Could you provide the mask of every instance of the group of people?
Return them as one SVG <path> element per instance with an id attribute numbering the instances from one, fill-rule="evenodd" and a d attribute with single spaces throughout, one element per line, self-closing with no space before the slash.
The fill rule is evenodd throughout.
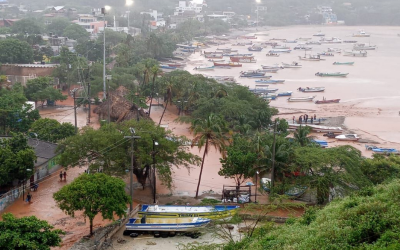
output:
<path id="1" fill-rule="evenodd" d="M 305 123 L 311 122 L 309 123 L 313 124 L 317 119 L 316 114 L 310 116 L 307 114 L 303 114 L 305 115 L 300 115 L 298 119 L 298 123 L 301 124 L 304 122 Z M 295 123 L 296 118 L 297 117 L 293 116 L 293 123 Z"/>
<path id="2" fill-rule="evenodd" d="M 66 171 L 62 172 L 64 171 L 60 171 L 59 175 L 60 179 L 60 181 L 62 181 L 64 177 L 64 181 L 66 181 L 66 177 L 67 175 Z"/>

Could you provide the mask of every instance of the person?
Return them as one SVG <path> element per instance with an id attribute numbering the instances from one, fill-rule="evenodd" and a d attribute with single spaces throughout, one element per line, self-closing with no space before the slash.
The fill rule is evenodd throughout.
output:
<path id="1" fill-rule="evenodd" d="M 310 123 L 313 124 L 313 117 L 310 118 Z"/>
<path id="2" fill-rule="evenodd" d="M 31 203 L 32 196 L 28 191 L 27 198 L 28 199 L 26 199 L 28 203 Z"/>
<path id="3" fill-rule="evenodd" d="M 62 181 L 63 176 L 63 172 L 61 170 L 59 176 L 60 177 L 60 181 Z"/>
<path id="4" fill-rule="evenodd" d="M 293 125 L 295 122 L 295 116 L 293 116 Z"/>
<path id="5" fill-rule="evenodd" d="M 316 114 L 314 114 L 314 122 L 316 119 Z"/>
<path id="6" fill-rule="evenodd" d="M 33 190 L 36 191 L 37 191 L 38 187 L 38 184 L 36 182 L 33 187 Z"/>
<path id="7" fill-rule="evenodd" d="M 65 170 L 63 174 L 64 178 L 64 181 L 66 181 L 66 178 L 67 174 Z"/>
<path id="8" fill-rule="evenodd" d="M 299 118 L 299 122 L 301 125 L 302 121 L 302 116 L 300 116 Z"/>

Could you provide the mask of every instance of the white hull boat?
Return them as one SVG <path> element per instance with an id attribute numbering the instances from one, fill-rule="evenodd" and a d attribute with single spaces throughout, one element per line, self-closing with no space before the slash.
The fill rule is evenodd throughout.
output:
<path id="1" fill-rule="evenodd" d="M 361 138 L 356 134 L 342 134 L 344 135 L 339 135 L 334 138 L 341 141 L 357 141 Z"/>
<path id="2" fill-rule="evenodd" d="M 184 232 L 195 231 L 201 228 L 206 226 L 211 221 L 210 219 L 195 217 L 168 218 L 148 218 L 144 217 L 141 219 L 131 218 L 126 225 L 126 231 L 137 231 L 158 232 L 162 231 L 169 232 Z"/>
<path id="3" fill-rule="evenodd" d="M 309 102 L 313 101 L 313 99 L 317 96 L 312 96 L 308 97 L 291 97 L 287 99 L 290 102 Z"/>

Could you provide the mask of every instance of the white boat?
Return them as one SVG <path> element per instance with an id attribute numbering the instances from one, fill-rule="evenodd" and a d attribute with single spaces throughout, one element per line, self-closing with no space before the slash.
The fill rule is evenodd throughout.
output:
<path id="1" fill-rule="evenodd" d="M 301 88 L 302 87 L 298 88 L 299 91 L 304 92 L 323 92 L 325 89 L 325 87 L 313 87 L 309 88 L 311 87 Z"/>
<path id="2" fill-rule="evenodd" d="M 296 62 L 292 62 L 291 64 L 283 63 L 282 62 L 282 67 L 285 68 L 300 68 L 303 66 L 301 65 L 300 64 Z"/>
<path id="3" fill-rule="evenodd" d="M 307 97 L 291 97 L 287 99 L 290 102 L 309 102 L 313 101 L 313 99 L 317 96 L 311 96 Z"/>
<path id="4" fill-rule="evenodd" d="M 312 47 L 305 46 L 304 44 L 300 44 L 296 46 L 295 45 L 294 50 L 312 50 Z"/>
<path id="5" fill-rule="evenodd" d="M 370 34 L 368 34 L 363 30 L 359 30 L 358 33 L 354 34 L 353 33 L 353 37 L 370 37 Z"/>
<path id="6" fill-rule="evenodd" d="M 376 46 L 375 45 L 371 45 L 363 43 L 359 43 L 361 44 L 354 44 L 353 46 L 353 50 L 375 50 L 376 48 Z"/>
<path id="7" fill-rule="evenodd" d="M 189 217 L 167 218 L 150 218 L 142 217 L 142 219 L 130 218 L 128 223 L 126 225 L 126 231 L 139 231 L 158 232 L 162 231 L 171 232 L 182 232 L 195 231 L 207 225 L 211 221 L 210 219 L 195 217 Z"/>
<path id="8" fill-rule="evenodd" d="M 360 57 L 367 57 L 367 51 L 361 50 L 359 51 L 345 51 L 343 55 L 344 56 Z"/>
<path id="9" fill-rule="evenodd" d="M 203 71 L 210 71 L 214 70 L 214 66 L 206 67 L 202 66 L 204 67 L 198 66 L 200 67 L 195 67 L 194 70 Z"/>
<path id="10" fill-rule="evenodd" d="M 342 133 L 343 129 L 340 127 L 332 127 L 316 125 L 311 124 L 307 124 L 307 126 L 311 128 L 313 132 L 325 133 L 329 132 L 336 133 Z M 301 126 L 303 125 L 301 124 L 289 124 L 289 128 L 292 129 L 296 129 Z"/>
<path id="11" fill-rule="evenodd" d="M 342 40 L 338 38 L 334 37 L 330 38 L 332 39 L 325 39 L 325 38 L 320 40 L 321 43 L 324 44 L 337 44 L 342 43 Z"/>
<path id="12" fill-rule="evenodd" d="M 271 48 L 276 49 L 290 50 L 290 47 L 283 45 L 276 45 L 278 46 L 274 46 Z"/>
<path id="13" fill-rule="evenodd" d="M 300 61 L 301 60 L 308 61 L 319 61 L 326 60 L 322 58 L 318 55 L 309 55 L 308 57 L 306 56 L 303 57 L 299 56 Z"/>
<path id="14" fill-rule="evenodd" d="M 289 53 L 292 51 L 289 49 L 273 49 L 268 52 L 272 54 L 279 53 Z"/>
<path id="15" fill-rule="evenodd" d="M 334 138 L 341 141 L 357 141 L 361 138 L 356 134 L 341 134 L 343 135 L 339 135 Z"/>
<path id="16" fill-rule="evenodd" d="M 317 41 L 310 41 L 306 42 L 306 45 L 321 45 L 321 42 Z"/>
<path id="17" fill-rule="evenodd" d="M 313 34 L 313 36 L 317 36 L 321 37 L 326 35 L 320 31 L 315 34 Z"/>

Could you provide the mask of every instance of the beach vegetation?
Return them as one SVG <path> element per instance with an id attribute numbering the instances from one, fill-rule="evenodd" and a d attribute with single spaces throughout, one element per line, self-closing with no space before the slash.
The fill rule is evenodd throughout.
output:
<path id="1" fill-rule="evenodd" d="M 38 139 L 46 141 L 55 143 L 61 140 L 74 135 L 76 134 L 75 129 L 75 127 L 70 123 L 66 123 L 68 122 L 61 123 L 54 119 L 46 118 L 42 118 L 37 120 L 31 125 L 30 132 L 36 134 Z"/>

